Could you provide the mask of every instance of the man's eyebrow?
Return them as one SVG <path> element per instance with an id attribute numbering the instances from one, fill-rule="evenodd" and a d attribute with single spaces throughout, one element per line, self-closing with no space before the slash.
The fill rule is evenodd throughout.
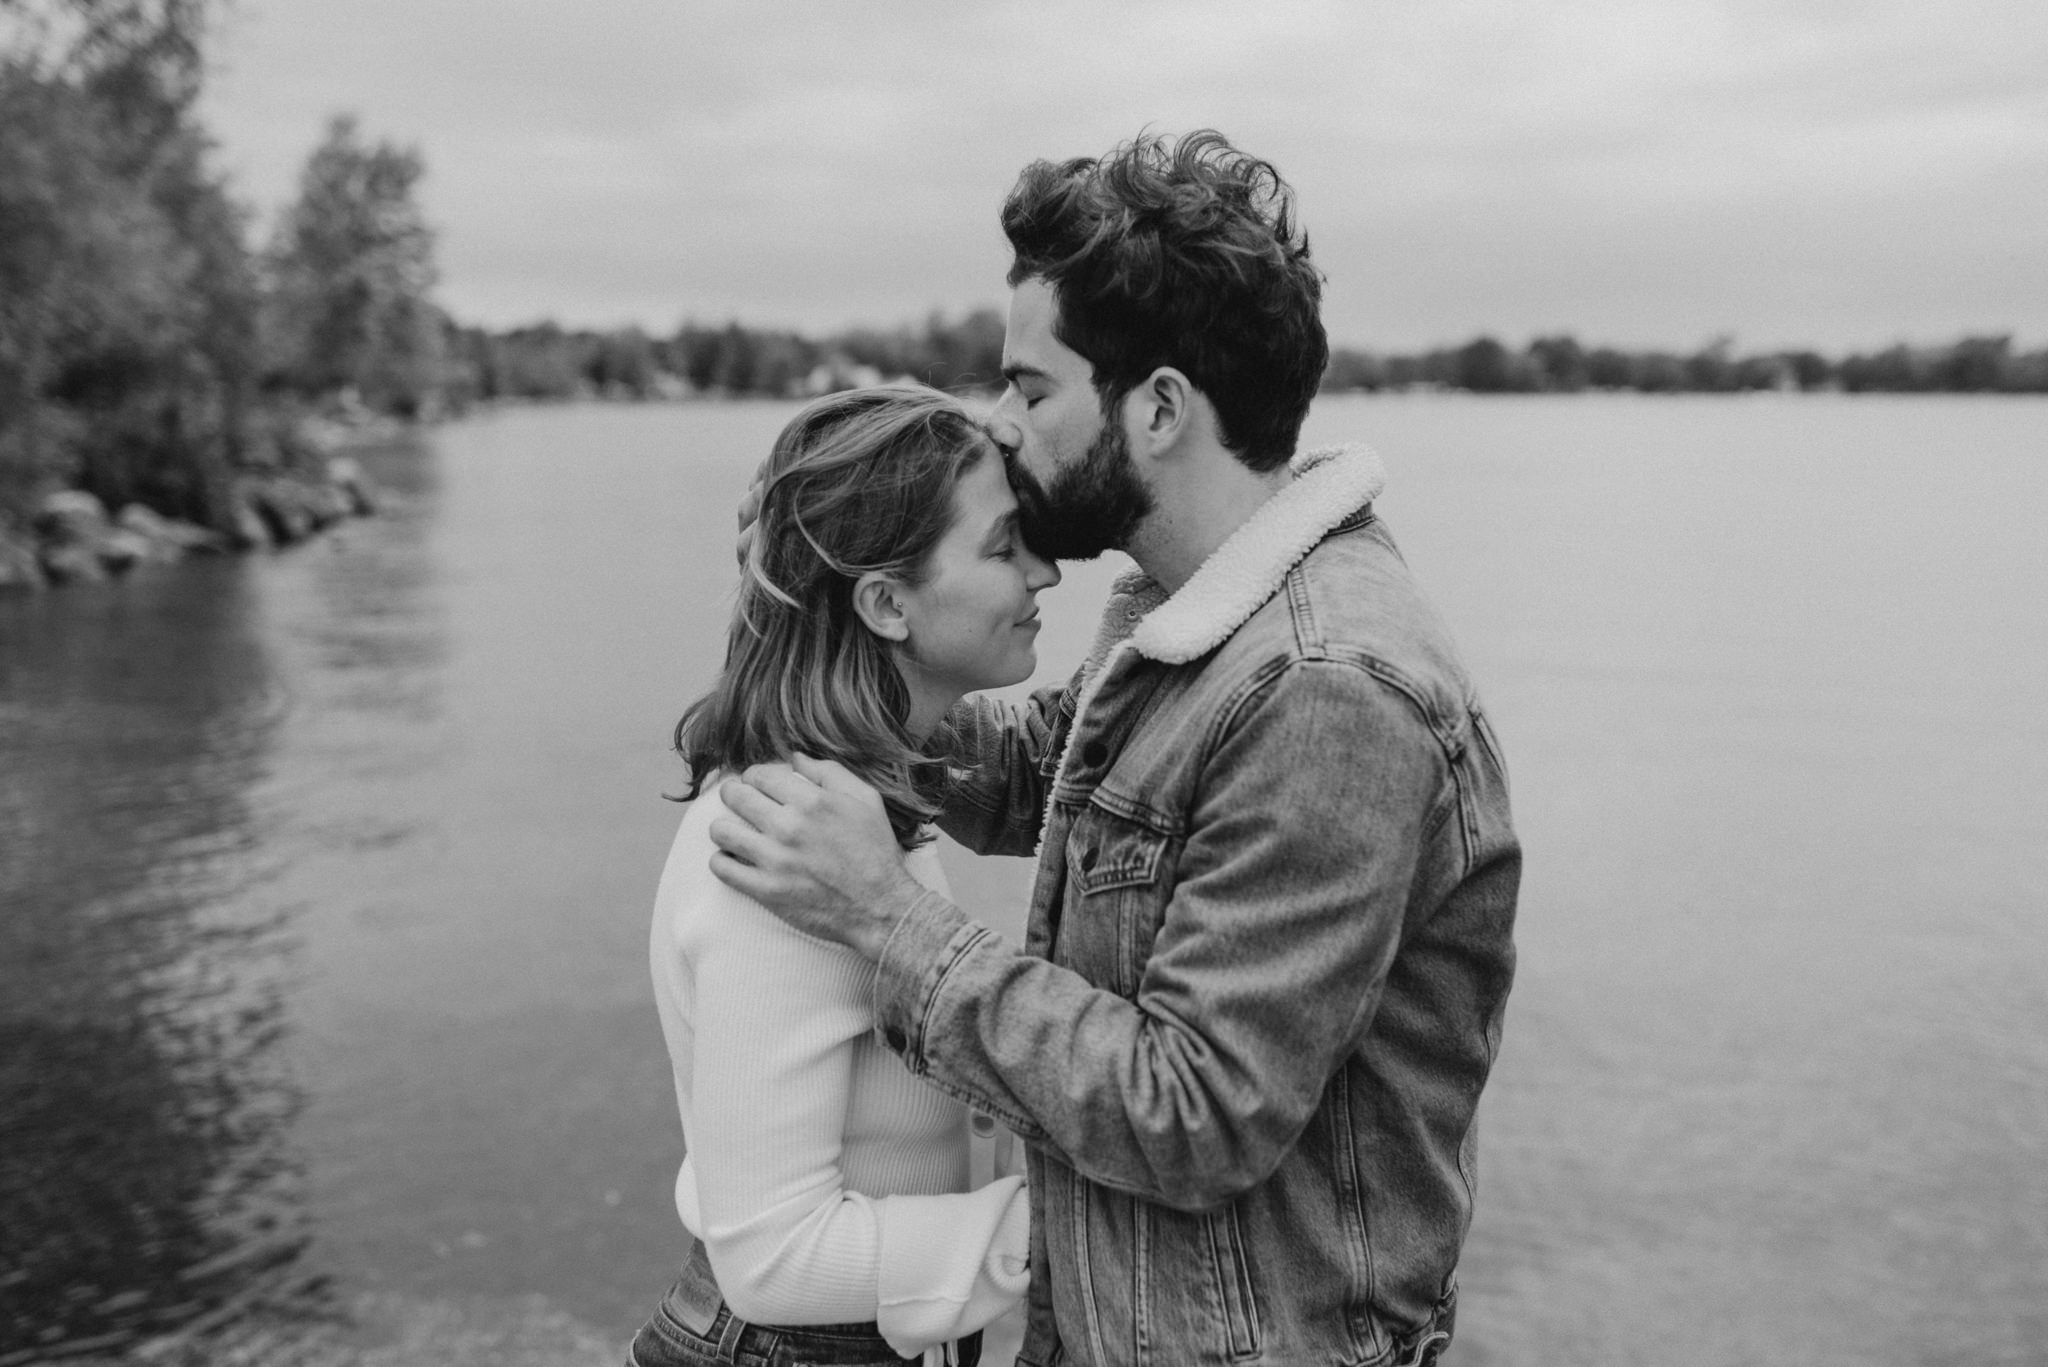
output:
<path id="1" fill-rule="evenodd" d="M 1048 372 L 1036 367 L 1016 362 L 1004 363 L 1000 373 L 1007 384 L 1015 384 L 1024 378 L 1049 378 Z"/>

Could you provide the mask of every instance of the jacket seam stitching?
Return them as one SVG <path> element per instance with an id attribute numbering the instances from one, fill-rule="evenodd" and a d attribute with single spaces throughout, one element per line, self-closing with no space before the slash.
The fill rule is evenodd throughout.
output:
<path id="1" fill-rule="evenodd" d="M 1459 738 L 1461 734 L 1440 720 L 1420 689 L 1402 672 L 1367 653 L 1326 646 L 1313 652 L 1273 656 L 1250 673 L 1218 710 L 1218 720 L 1210 727 L 1204 759 L 1213 754 L 1224 736 L 1236 726 L 1243 711 L 1251 701 L 1297 667 L 1322 664 L 1357 670 L 1406 701 L 1453 767 L 1466 748 Z M 1443 817 L 1438 815 L 1434 824 L 1440 825 Z"/>
<path id="2" fill-rule="evenodd" d="M 1298 565 L 1289 571 L 1286 580 L 1286 589 L 1297 646 L 1305 652 L 1321 647 L 1321 637 L 1308 588 L 1307 577 Z"/>
<path id="3" fill-rule="evenodd" d="M 984 927 L 969 922 L 966 936 L 950 947 L 952 951 L 930 976 L 928 984 L 920 1001 L 915 1019 L 917 1033 L 916 1066 L 913 1071 L 922 1078 L 929 1077 L 928 1051 L 929 1023 L 947 980 L 964 957 L 992 933 Z"/>
<path id="4" fill-rule="evenodd" d="M 1048 1136 L 1046 1132 L 1028 1117 L 972 1089 L 960 1086 L 941 1076 L 930 1072 L 921 1051 L 916 1074 L 921 1082 L 953 1099 L 1001 1121 L 1019 1137 L 1031 1141 L 1043 1142 Z"/>
<path id="5" fill-rule="evenodd" d="M 1460 758 L 1468 747 L 1467 734 L 1470 728 L 1442 715 L 1431 703 L 1424 689 L 1404 671 L 1371 652 L 1353 647 L 1333 646 L 1325 648 L 1320 657 L 1328 662 L 1348 665 L 1360 669 L 1406 700 L 1449 759 L 1454 762 Z"/>

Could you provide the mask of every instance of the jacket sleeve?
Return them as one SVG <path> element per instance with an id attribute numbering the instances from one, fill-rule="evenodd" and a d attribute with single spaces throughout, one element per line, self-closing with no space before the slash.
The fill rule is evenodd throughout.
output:
<path id="1" fill-rule="evenodd" d="M 1133 998 L 1096 988 L 1072 971 L 1022 954 L 934 892 L 920 899 L 897 926 L 878 966 L 876 1014 L 913 1069 L 953 1094 L 1002 1118 L 1090 1180 L 1169 1206 L 1196 1210 L 1220 1205 L 1268 1177 L 1304 1130 L 1331 1076 L 1368 1031 L 1396 950 L 1431 808 L 1450 788 L 1439 742 L 1405 698 L 1353 665 L 1316 661 L 1290 665 L 1226 716 L 1204 765 L 1169 903 Z"/>
<path id="2" fill-rule="evenodd" d="M 1030 855 L 1035 849 L 1044 818 L 1045 797 L 1073 709 L 1075 683 L 1045 686 L 1020 705 L 971 696 L 949 711 L 947 720 L 955 735 L 960 767 L 936 824 L 959 843 L 978 854 Z"/>
<path id="3" fill-rule="evenodd" d="M 1027 1277 L 1028 1203 L 1021 1181 L 1012 1176 L 964 1194 L 870 1197 L 846 1188 L 840 1164 L 857 1041 L 873 1027 L 869 1011 L 873 968 L 851 953 L 788 929 L 755 902 L 721 886 L 687 949 L 693 988 L 693 1123 L 688 1138 L 706 1250 L 722 1293 L 740 1317 L 768 1324 L 874 1321 L 899 1352 L 912 1353 L 971 1332 L 1003 1313 L 1022 1295 Z"/>

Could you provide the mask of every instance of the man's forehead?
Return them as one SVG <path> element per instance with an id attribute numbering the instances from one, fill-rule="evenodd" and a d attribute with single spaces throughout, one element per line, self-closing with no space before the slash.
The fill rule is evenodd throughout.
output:
<path id="1" fill-rule="evenodd" d="M 1057 338 L 1054 329 L 1058 314 L 1057 297 L 1052 287 L 1041 277 L 1031 277 L 1013 286 L 1003 348 L 1003 361 L 1006 372 L 1044 375 L 1050 377 L 1092 375 L 1092 365 Z"/>

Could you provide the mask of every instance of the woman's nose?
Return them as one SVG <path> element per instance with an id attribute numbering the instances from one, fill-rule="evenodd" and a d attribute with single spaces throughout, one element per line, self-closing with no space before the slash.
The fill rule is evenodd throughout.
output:
<path id="1" fill-rule="evenodd" d="M 1061 582 L 1062 576 L 1057 564 L 1025 549 L 1023 553 L 1027 567 L 1027 585 L 1033 593 L 1055 586 Z"/>

